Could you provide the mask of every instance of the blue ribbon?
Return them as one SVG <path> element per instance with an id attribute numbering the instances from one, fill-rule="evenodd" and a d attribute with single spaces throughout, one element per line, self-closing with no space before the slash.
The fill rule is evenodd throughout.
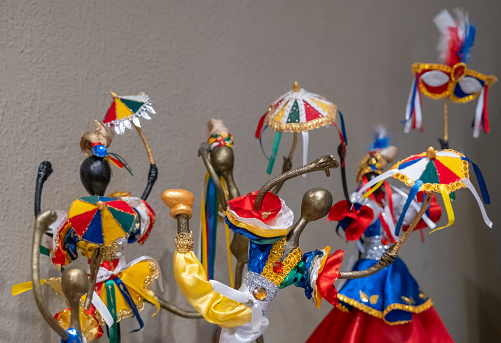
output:
<path id="1" fill-rule="evenodd" d="M 113 279 L 113 280 L 117 286 L 126 302 L 133 312 L 140 326 L 139 329 L 137 329 L 130 332 L 136 332 L 142 329 L 144 325 L 144 324 L 139 314 L 139 312 L 132 298 L 125 285 L 120 278 L 117 277 Z"/>
<path id="2" fill-rule="evenodd" d="M 259 141 L 261 149 L 265 157 L 269 160 L 269 158 L 266 153 L 264 149 L 262 141 L 262 137 L 264 132 L 268 127 L 268 125 L 265 125 L 262 130 L 259 138 Z"/>
<path id="3" fill-rule="evenodd" d="M 402 122 L 404 125 L 407 121 L 412 119 L 414 115 L 415 102 L 416 92 L 417 92 L 418 76 L 416 75 L 414 83 L 413 96 L 412 94 L 411 106 L 410 115 L 409 119 L 402 121 Z"/>
<path id="4" fill-rule="evenodd" d="M 218 205 L 218 192 L 214 182 L 210 176 L 207 183 L 206 200 L 206 215 L 208 216 L 206 224 L 209 228 L 209 231 L 207 236 L 208 244 L 208 250 L 207 254 L 208 264 L 208 269 L 209 278 L 212 279 L 214 278 L 214 271 L 216 248 L 217 227 Z"/>
<path id="5" fill-rule="evenodd" d="M 420 180 L 416 180 L 410 191 L 401 213 L 395 229 L 395 235 L 398 236 L 406 213 L 411 203 L 418 192 L 420 187 L 423 183 L 424 182 Z"/>
<path id="6" fill-rule="evenodd" d="M 347 140 L 346 130 L 345 129 L 344 118 L 341 112 L 338 109 L 339 117 L 340 115 L 341 125 L 341 130 L 343 137 L 344 141 L 344 145 L 347 146 L 348 143 Z"/>
<path id="7" fill-rule="evenodd" d="M 491 204 L 490 198 L 486 184 L 482 174 L 480 168 L 466 156 L 464 156 L 460 159 L 467 161 L 467 162 L 472 164 L 474 170 L 475 176 L 479 185 L 481 192 L 484 204 Z"/>

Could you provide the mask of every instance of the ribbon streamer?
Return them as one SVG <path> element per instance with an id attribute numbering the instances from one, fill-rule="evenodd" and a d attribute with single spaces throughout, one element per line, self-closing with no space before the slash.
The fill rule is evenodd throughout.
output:
<path id="1" fill-rule="evenodd" d="M 308 151 L 309 139 L 309 135 L 308 131 L 304 131 L 302 132 L 303 146 L 303 166 L 307 165 L 308 161 Z M 301 175 L 305 178 L 306 178 L 306 174 Z"/>
<path id="2" fill-rule="evenodd" d="M 431 231 L 430 233 L 440 230 L 452 225 L 454 223 L 455 219 L 454 213 L 453 210 L 450 199 L 449 194 L 444 187 L 440 187 L 440 192 L 442 196 L 446 210 L 448 218 L 448 222 L 445 226 L 437 228 Z"/>
<path id="3" fill-rule="evenodd" d="M 232 288 L 215 280 L 210 280 L 210 282 L 214 291 L 234 301 L 245 304 L 252 301 L 252 329 L 253 333 L 258 333 L 261 326 L 262 320 L 262 315 L 261 304 L 248 293 L 243 292 Z"/>
<path id="4" fill-rule="evenodd" d="M 270 157 L 268 166 L 267 171 L 268 174 L 271 175 L 275 161 L 279 146 L 281 138 L 282 132 L 277 132 L 275 136 L 274 142 L 272 150 L 272 153 Z"/>
<path id="5" fill-rule="evenodd" d="M 474 118 L 473 129 L 473 135 L 474 139 L 479 137 L 480 127 L 484 110 L 484 88 L 482 88 L 481 92 L 478 99 L 476 110 Z"/>
<path id="6" fill-rule="evenodd" d="M 474 196 L 480 208 L 484 222 L 485 222 L 491 229 L 493 224 L 488 217 L 483 204 L 475 188 L 471 182 L 466 178 L 465 177 L 462 181 L 470 190 Z"/>
<path id="7" fill-rule="evenodd" d="M 406 201 L 402 210 L 402 212 L 396 225 L 395 231 L 395 235 L 398 236 L 406 213 L 410 205 L 410 204 L 418 192 L 421 185 L 422 185 L 423 181 L 420 180 L 416 180 L 414 184 L 410 190 L 409 195 Z"/>

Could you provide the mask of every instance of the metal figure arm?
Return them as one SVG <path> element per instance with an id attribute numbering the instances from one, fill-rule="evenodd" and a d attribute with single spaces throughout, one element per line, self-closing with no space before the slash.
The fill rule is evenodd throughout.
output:
<path id="1" fill-rule="evenodd" d="M 51 163 L 48 161 L 43 161 L 39 166 L 37 174 L 36 183 L 36 187 L 34 203 L 34 208 L 35 218 L 40 214 L 41 210 L 41 199 L 43 187 L 44 184 L 53 171 Z"/>
<path id="2" fill-rule="evenodd" d="M 308 173 L 321 170 L 325 171 L 326 175 L 330 177 L 330 168 L 337 168 L 339 165 L 332 155 L 324 155 L 313 162 L 309 164 L 282 174 L 263 185 L 260 190 L 256 198 L 254 206 L 254 210 L 259 211 L 261 208 L 262 203 L 267 192 L 269 191 L 276 185 L 284 182 L 295 177 Z"/>
<path id="3" fill-rule="evenodd" d="M 68 339 L 68 334 L 56 321 L 49 311 L 44 301 L 42 294 L 42 287 L 40 283 L 40 256 L 39 249 L 42 236 L 48 228 L 49 225 L 56 220 L 57 216 L 54 211 L 46 211 L 37 216 L 35 223 L 34 230 L 32 248 L 32 263 L 31 272 L 33 287 L 33 292 L 38 309 L 47 323 L 61 338 L 64 341 Z"/>
<path id="4" fill-rule="evenodd" d="M 141 128 L 135 125 L 133 125 L 138 133 L 145 147 L 148 158 L 150 163 L 150 167 L 148 175 L 147 184 L 142 196 L 141 197 L 142 200 L 146 200 L 151 192 L 152 188 L 156 181 L 158 176 L 158 169 L 154 161 L 152 153 L 146 138 Z"/>

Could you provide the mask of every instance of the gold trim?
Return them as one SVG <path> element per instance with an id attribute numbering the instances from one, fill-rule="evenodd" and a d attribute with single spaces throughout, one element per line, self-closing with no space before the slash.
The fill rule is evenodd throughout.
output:
<path id="1" fill-rule="evenodd" d="M 440 192 L 443 188 L 449 193 L 462 188 L 468 187 L 460 181 L 457 181 L 448 185 L 440 184 L 423 183 L 419 189 L 419 191 L 434 192 Z M 415 181 L 407 176 L 401 173 L 397 173 L 391 176 L 406 184 L 407 186 L 412 187 Z M 469 179 L 469 175 L 468 162 L 462 159 L 462 175 L 461 179 L 465 178 Z M 451 149 L 443 149 L 436 152 L 440 152 L 444 151 L 453 153 L 459 155 L 457 158 L 466 157 L 461 153 Z M 398 162 L 390 168 L 390 170 L 395 169 L 406 160 L 411 157 L 405 159 Z M 411 156 L 421 156 L 426 157 L 426 152 L 425 152 Z"/>
<path id="2" fill-rule="evenodd" d="M 227 219 L 234 225 L 241 228 L 246 230 L 253 234 L 266 238 L 273 238 L 283 236 L 287 234 L 290 228 L 284 229 L 264 229 L 256 225 L 252 225 L 241 221 L 232 214 L 228 208 L 225 212 Z"/>
<path id="3" fill-rule="evenodd" d="M 385 159 L 378 152 L 368 153 L 368 154 L 364 156 L 359 164 L 356 180 L 357 183 L 360 183 L 364 175 L 370 172 L 376 173 L 380 175 L 387 163 Z M 367 164 L 371 158 L 375 158 L 376 162 L 375 164 Z M 376 171 L 372 169 L 371 165 L 375 165 Z"/>
<path id="4" fill-rule="evenodd" d="M 405 324 L 411 321 L 403 321 L 389 322 L 384 318 L 390 311 L 395 310 L 402 310 L 404 311 L 418 314 L 432 307 L 433 303 L 431 299 L 429 299 L 421 305 L 417 306 L 407 305 L 396 303 L 392 304 L 385 308 L 383 312 L 374 309 L 351 298 L 345 296 L 341 294 L 338 294 L 338 300 L 343 302 L 360 310 L 366 313 L 382 320 L 389 325 L 396 325 Z M 338 304 L 338 308 L 341 306 Z"/>
<path id="5" fill-rule="evenodd" d="M 458 63 L 452 69 L 450 66 L 434 63 L 421 63 L 417 62 L 412 65 L 412 71 L 415 75 L 420 74 L 423 70 L 427 69 L 443 71 L 449 75 L 450 79 L 447 90 L 439 94 L 430 93 L 426 88 L 420 78 L 419 87 L 421 92 L 425 95 L 433 99 L 439 99 L 448 97 L 453 101 L 457 103 L 467 103 L 475 99 L 480 95 L 480 91 L 466 96 L 462 98 L 459 98 L 454 95 L 454 89 L 457 83 L 465 76 L 469 76 L 477 78 L 484 81 L 485 85 L 490 86 L 494 84 L 498 81 L 497 77 L 493 75 L 486 75 L 467 68 L 466 64 L 462 63 Z M 458 81 L 453 80 L 453 70 L 460 64 L 464 65 L 465 71 L 462 77 Z"/>
<path id="6" fill-rule="evenodd" d="M 332 123 L 336 120 L 337 108 L 335 104 L 331 103 L 330 102 L 328 114 L 319 118 L 310 121 L 297 123 L 286 123 L 276 122 L 272 116 L 271 107 L 267 114 L 267 118 L 268 126 L 275 131 L 280 132 L 298 132 L 307 131 L 322 127 Z"/>
<path id="7" fill-rule="evenodd" d="M 302 257 L 302 250 L 298 247 L 288 254 L 282 263 L 283 265 L 283 269 L 281 273 L 276 273 L 273 269 L 273 264 L 276 262 L 281 262 L 281 258 L 284 250 L 286 242 L 285 236 L 283 239 L 273 245 L 261 275 L 265 277 L 279 287 L 281 283 L 285 278 L 290 271 L 301 261 Z"/>

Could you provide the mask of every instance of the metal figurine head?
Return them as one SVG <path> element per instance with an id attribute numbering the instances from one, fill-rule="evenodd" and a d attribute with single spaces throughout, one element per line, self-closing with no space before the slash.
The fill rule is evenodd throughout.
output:
<path id="1" fill-rule="evenodd" d="M 216 171 L 224 176 L 232 173 L 234 164 L 233 139 L 232 135 L 229 133 L 222 120 L 212 119 L 208 122 L 208 143 L 210 147 L 210 161 Z"/>
<path id="2" fill-rule="evenodd" d="M 82 184 L 90 195 L 96 195 L 103 196 L 111 179 L 111 169 L 109 163 L 105 158 L 107 155 L 107 149 L 110 145 L 112 141 L 112 132 L 109 130 L 99 122 L 95 121 L 97 128 L 95 132 L 86 132 L 81 136 L 80 145 L 82 152 L 88 156 L 82 163 L 80 169 L 80 176 Z"/>

